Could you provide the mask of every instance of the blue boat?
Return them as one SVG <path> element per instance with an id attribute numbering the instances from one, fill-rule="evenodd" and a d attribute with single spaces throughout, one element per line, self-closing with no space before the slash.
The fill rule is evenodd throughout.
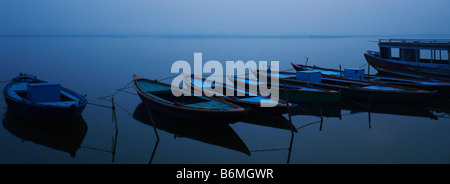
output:
<path id="1" fill-rule="evenodd" d="M 79 118 L 87 103 L 86 96 L 83 96 L 73 91 L 63 87 L 57 83 L 47 82 L 39 79 L 35 76 L 21 73 L 10 81 L 4 89 L 3 93 L 8 107 L 8 112 L 26 119 L 31 119 L 35 121 L 46 122 L 73 122 Z"/>
<path id="2" fill-rule="evenodd" d="M 285 101 L 280 99 L 274 100 L 269 97 L 262 96 L 256 93 L 253 93 L 246 89 L 239 89 L 236 87 L 215 81 L 204 78 L 188 75 L 184 75 L 184 80 L 187 85 L 192 87 L 196 90 L 210 93 L 217 98 L 222 99 L 242 107 L 266 113 L 275 114 L 281 114 L 285 113 L 290 109 L 295 107 L 294 104 Z M 219 86 L 224 90 L 221 92 L 216 92 L 210 88 Z M 273 106 L 270 107 L 262 107 L 261 105 L 262 101 Z M 227 96 L 227 91 L 231 91 L 234 95 Z"/>
<path id="3" fill-rule="evenodd" d="M 230 123 L 248 114 L 248 110 L 229 102 L 222 100 L 205 96 L 195 96 L 193 92 L 186 90 L 174 88 L 169 84 L 164 83 L 154 80 L 144 78 L 133 75 L 133 84 L 139 96 L 145 105 L 150 109 L 152 109 L 170 116 L 176 116 L 205 123 L 217 122 L 218 123 Z M 171 90 L 180 92 L 181 96 L 175 96 Z"/>

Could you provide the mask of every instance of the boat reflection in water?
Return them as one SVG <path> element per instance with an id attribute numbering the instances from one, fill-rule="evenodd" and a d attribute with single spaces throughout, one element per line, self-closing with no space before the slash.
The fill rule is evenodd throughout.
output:
<path id="1" fill-rule="evenodd" d="M 309 103 L 300 103 L 302 104 L 297 104 L 296 108 L 292 109 L 291 114 L 292 115 L 294 116 L 299 115 L 306 115 L 313 116 L 326 117 L 330 118 L 332 117 L 337 118 L 341 118 L 341 110 L 340 103 L 321 104 Z"/>
<path id="2" fill-rule="evenodd" d="M 430 108 L 421 104 L 401 103 L 376 102 L 367 102 L 347 100 L 343 100 L 340 105 L 343 110 L 349 110 L 352 114 L 360 112 L 364 112 L 384 114 L 398 115 L 416 117 L 421 117 L 433 119 L 437 120 L 437 117 Z"/>
<path id="3" fill-rule="evenodd" d="M 275 128 L 292 131 L 297 132 L 297 130 L 293 124 L 281 114 L 264 114 L 263 112 L 259 111 L 251 110 L 248 115 L 243 118 L 239 119 L 240 122 L 258 125 L 268 127 Z"/>
<path id="4" fill-rule="evenodd" d="M 394 103 L 375 101 L 374 102 L 362 100 L 342 99 L 339 103 L 331 104 L 298 104 L 297 108 L 293 109 L 291 115 L 295 116 L 300 115 L 308 115 L 313 116 L 330 118 L 334 117 L 337 118 L 342 119 L 342 110 L 350 111 L 350 114 L 365 112 L 372 113 L 384 114 L 397 115 L 428 118 L 437 120 L 438 116 L 434 113 L 446 113 L 450 112 L 450 108 L 436 104 L 405 103 Z"/>
<path id="5" fill-rule="evenodd" d="M 167 132 L 175 134 L 176 137 L 183 137 L 188 138 L 234 150 L 250 155 L 250 151 L 246 145 L 231 127 L 226 123 L 216 123 L 212 122 L 210 123 L 198 122 L 158 112 L 154 110 L 150 111 L 146 107 L 142 102 L 136 108 L 133 114 L 133 118 L 145 124 L 152 126 L 155 124 L 157 129 L 166 131 Z M 154 121 L 152 124 L 152 118 Z"/>
<path id="6" fill-rule="evenodd" d="M 320 123 L 320 130 L 322 130 L 322 123 L 326 122 L 327 118 L 338 118 L 345 122 L 346 116 L 354 114 L 367 112 L 369 117 L 369 128 L 371 128 L 371 113 L 399 116 L 405 116 L 427 118 L 435 120 L 441 116 L 435 114 L 443 113 L 446 117 L 450 109 L 448 108 L 441 108 L 437 112 L 434 107 L 427 104 L 405 103 L 372 102 L 363 100 L 359 101 L 348 99 L 342 99 L 341 102 L 332 104 L 298 104 L 294 109 L 290 110 L 290 114 L 276 115 L 272 115 L 268 116 L 256 111 L 251 111 L 246 117 L 239 120 L 240 123 L 249 123 L 274 128 L 283 129 L 291 132 L 291 138 L 289 143 L 289 147 L 277 148 L 272 148 L 250 151 L 246 145 L 231 127 L 226 123 L 212 123 L 197 122 L 164 114 L 154 110 L 148 110 L 144 104 L 139 104 L 136 109 L 133 115 L 135 119 L 151 126 L 153 126 L 151 118 L 153 118 L 157 129 L 175 134 L 175 137 L 181 136 L 214 145 L 238 151 L 249 155 L 256 152 L 277 151 L 288 151 L 287 159 L 286 163 L 290 163 L 291 158 L 296 153 L 292 153 L 294 145 L 294 138 L 295 132 L 304 130 L 302 128 Z M 286 117 L 292 116 L 309 116 L 320 117 L 320 121 L 315 121 L 311 123 L 305 123 L 300 124 L 297 122 L 291 123 Z M 152 157 L 154 156 L 159 140 L 158 138 Z M 231 121 L 228 123 L 236 123 L 236 121 Z"/>
<path id="7" fill-rule="evenodd" d="M 85 121 L 82 117 L 73 122 L 67 123 L 63 122 L 53 123 L 37 122 L 29 120 L 25 120 L 19 117 L 6 113 L 3 122 L 3 127 L 16 136 L 26 141 L 30 141 L 35 143 L 41 145 L 54 149 L 62 151 L 69 153 L 71 157 L 75 157 L 77 151 L 80 147 L 87 132 L 87 125 Z"/>

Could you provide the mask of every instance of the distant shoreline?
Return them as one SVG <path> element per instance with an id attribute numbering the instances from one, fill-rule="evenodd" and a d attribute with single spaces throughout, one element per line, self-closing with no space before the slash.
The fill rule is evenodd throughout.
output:
<path id="1" fill-rule="evenodd" d="M 278 39 L 297 38 L 311 38 L 315 39 L 326 38 L 375 38 L 397 38 L 401 37 L 402 38 L 406 37 L 413 38 L 427 38 L 431 37 L 436 38 L 436 37 L 445 38 L 450 38 L 450 34 L 446 35 L 434 34 L 422 34 L 400 35 L 316 35 L 300 34 L 296 35 L 294 34 L 272 35 L 262 35 L 240 34 L 0 34 L 0 37 L 143 37 L 166 38 L 274 38 Z"/>

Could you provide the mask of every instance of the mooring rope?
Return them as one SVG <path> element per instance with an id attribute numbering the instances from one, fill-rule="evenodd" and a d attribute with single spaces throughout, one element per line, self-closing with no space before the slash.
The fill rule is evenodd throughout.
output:
<path id="1" fill-rule="evenodd" d="M 276 148 L 272 149 L 269 149 L 255 150 L 249 152 L 261 152 L 274 151 L 285 150 L 289 150 L 289 148 Z"/>
<path id="2" fill-rule="evenodd" d="M 111 95 L 100 97 L 96 98 L 100 100 L 111 101 L 111 100 L 105 98 L 111 97 L 112 98 L 117 94 L 123 90 L 128 88 L 128 87 L 132 82 L 132 80 L 130 81 L 123 87 L 115 90 L 117 91 Z"/>
<path id="3" fill-rule="evenodd" d="M 95 103 L 88 102 L 87 104 L 97 106 L 109 108 L 112 108 L 112 106 L 108 106 L 99 104 L 95 104 Z"/>
<path id="4" fill-rule="evenodd" d="M 174 78 L 180 75 L 181 74 L 177 74 L 177 75 L 172 76 L 161 79 L 155 79 L 158 81 L 163 81 L 169 79 Z"/>
<path id="5" fill-rule="evenodd" d="M 321 123 L 322 122 L 320 119 L 319 121 L 315 121 L 310 123 L 305 124 L 297 128 L 297 130 L 299 130 L 310 125 L 316 124 L 317 123 Z"/>
<path id="6" fill-rule="evenodd" d="M 361 68 L 367 65 L 369 63 L 366 62 L 365 64 L 359 67 L 360 68 Z"/>

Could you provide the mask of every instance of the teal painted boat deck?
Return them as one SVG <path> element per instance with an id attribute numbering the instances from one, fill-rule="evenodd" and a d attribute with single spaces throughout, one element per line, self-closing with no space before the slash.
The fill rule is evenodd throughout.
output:
<path id="1" fill-rule="evenodd" d="M 157 96 L 157 94 L 168 94 L 172 95 L 174 99 L 183 97 L 184 96 L 177 97 L 173 96 L 170 86 L 162 85 L 157 83 L 153 83 L 145 80 L 137 80 L 136 83 L 141 90 L 145 93 L 157 99 L 168 103 L 175 104 L 175 102 Z M 195 97 L 193 93 L 190 93 L 191 96 L 187 96 L 190 98 L 196 99 L 200 99 L 195 103 L 183 104 L 183 106 L 195 108 L 214 109 L 235 109 L 235 108 L 219 101 L 209 98 L 201 96 L 196 96 Z M 182 91 L 180 89 L 176 89 L 174 90 L 178 90 Z"/>

